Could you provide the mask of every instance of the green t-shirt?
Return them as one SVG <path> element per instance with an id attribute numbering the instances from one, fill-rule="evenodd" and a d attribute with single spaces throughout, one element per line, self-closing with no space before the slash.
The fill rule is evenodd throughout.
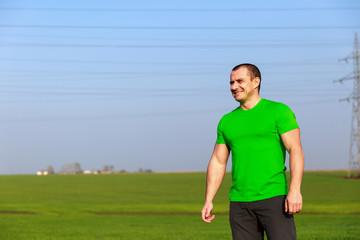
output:
<path id="1" fill-rule="evenodd" d="M 217 131 L 217 143 L 222 144 L 227 144 L 231 150 L 232 158 L 232 185 L 230 191 L 230 201 L 234 201 L 245 202 L 261 200 L 280 195 L 286 195 L 288 191 L 285 172 L 286 168 L 285 164 L 286 150 L 279 135 L 294 129 L 299 128 L 294 114 L 289 107 L 284 104 L 264 99 L 261 99 L 256 106 L 248 110 L 244 110 L 239 107 L 231 112 L 223 116 L 219 123 Z"/>

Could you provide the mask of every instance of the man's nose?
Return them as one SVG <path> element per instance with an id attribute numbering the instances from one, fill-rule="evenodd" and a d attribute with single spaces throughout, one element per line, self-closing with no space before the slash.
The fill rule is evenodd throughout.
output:
<path id="1" fill-rule="evenodd" d="M 235 90 L 237 88 L 237 84 L 236 83 L 232 83 L 234 84 L 231 84 L 230 88 L 231 90 Z"/>

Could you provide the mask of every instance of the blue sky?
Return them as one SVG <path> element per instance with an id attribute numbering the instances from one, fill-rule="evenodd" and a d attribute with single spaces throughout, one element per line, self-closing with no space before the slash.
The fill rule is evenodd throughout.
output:
<path id="1" fill-rule="evenodd" d="M 58 171 L 66 164 L 77 162 L 85 169 L 101 169 L 105 165 L 113 165 L 119 170 L 136 171 L 140 168 L 148 168 L 154 171 L 205 171 L 216 139 L 216 128 L 220 117 L 238 106 L 229 92 L 229 75 L 233 66 L 243 62 L 256 63 L 262 73 L 261 97 L 286 103 L 295 113 L 300 124 L 307 169 L 344 169 L 348 168 L 351 110 L 351 103 L 338 101 L 352 93 L 352 80 L 341 84 L 333 81 L 352 74 L 353 65 L 339 60 L 352 54 L 355 32 L 360 33 L 360 4 L 356 1 L 255 1 L 251 2 L 229 1 L 12 1 L 1 0 L 0 5 L 0 125 L 0 155 L 2 163 L 0 174 L 17 174 L 32 173 L 51 165 Z"/>

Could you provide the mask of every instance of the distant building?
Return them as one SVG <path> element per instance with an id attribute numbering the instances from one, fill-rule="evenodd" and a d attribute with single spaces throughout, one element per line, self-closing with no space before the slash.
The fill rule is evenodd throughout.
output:
<path id="1" fill-rule="evenodd" d="M 36 172 L 36 175 L 48 175 L 49 174 L 48 170 L 40 170 Z"/>
<path id="2" fill-rule="evenodd" d="M 85 170 L 84 169 L 83 174 L 88 174 L 86 175 L 91 174 L 96 175 L 100 172 L 99 171 L 95 170 L 94 171 L 90 170 Z"/>

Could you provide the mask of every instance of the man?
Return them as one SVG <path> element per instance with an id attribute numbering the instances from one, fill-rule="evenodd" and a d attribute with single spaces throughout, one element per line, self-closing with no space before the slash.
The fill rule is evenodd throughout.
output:
<path id="1" fill-rule="evenodd" d="M 230 152 L 232 153 L 232 185 L 230 189 L 230 223 L 233 239 L 255 240 L 264 238 L 264 230 L 269 240 L 289 240 L 296 239 L 296 231 L 293 218 L 293 214 L 300 212 L 302 205 L 302 196 L 300 190 L 304 166 L 304 157 L 300 137 L 300 131 L 293 112 L 284 104 L 263 99 L 259 95 L 261 80 L 261 73 L 255 65 L 249 64 L 241 64 L 233 68 L 230 78 L 230 88 L 233 96 L 241 105 L 231 112 L 223 116 L 219 123 L 217 131 L 217 138 L 213 153 L 208 166 L 205 204 L 202 210 L 202 220 L 209 223 L 216 217 L 212 215 L 213 205 L 213 200 L 222 182 L 226 170 L 226 166 Z M 286 150 L 289 154 L 291 180 L 289 191 L 287 186 L 285 160 Z"/>

